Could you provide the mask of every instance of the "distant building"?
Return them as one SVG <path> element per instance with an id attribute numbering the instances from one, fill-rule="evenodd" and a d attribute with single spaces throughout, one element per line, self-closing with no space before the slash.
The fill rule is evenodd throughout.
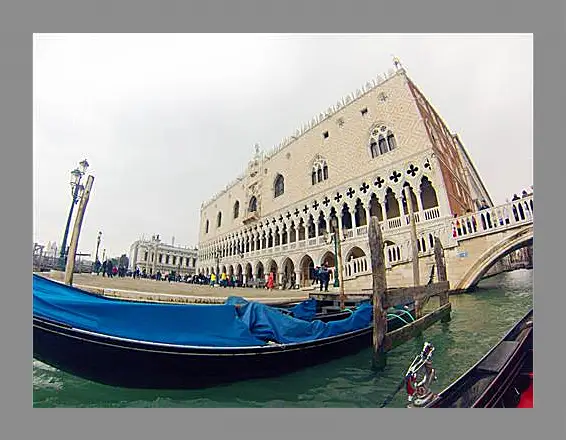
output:
<path id="1" fill-rule="evenodd" d="M 130 248 L 129 261 L 129 268 L 134 271 L 137 266 L 142 272 L 145 268 L 147 274 L 156 274 L 158 270 L 163 274 L 174 272 L 182 276 L 195 274 L 195 269 L 197 265 L 197 260 L 198 250 L 194 248 L 176 246 L 164 243 L 159 239 L 159 235 L 155 235 L 149 240 L 138 240 L 133 243 Z"/>

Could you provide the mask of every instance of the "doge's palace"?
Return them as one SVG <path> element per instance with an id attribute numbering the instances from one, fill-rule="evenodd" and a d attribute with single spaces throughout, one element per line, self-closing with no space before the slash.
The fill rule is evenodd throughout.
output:
<path id="1" fill-rule="evenodd" d="M 244 282 L 265 278 L 271 270 L 276 274 L 278 283 L 285 288 L 311 286 L 314 267 L 327 262 L 334 276 L 335 258 L 334 245 L 331 241 L 332 225 L 336 224 L 341 238 L 345 288 L 352 289 L 371 286 L 367 225 L 370 216 L 378 216 L 386 241 L 385 258 L 390 269 L 410 258 L 408 206 L 404 190 L 406 186 L 419 228 L 418 253 L 431 256 L 434 235 L 447 239 L 446 218 L 476 210 L 482 200 L 492 203 L 460 140 L 449 128 L 397 61 L 393 70 L 366 83 L 363 87 L 342 99 L 298 128 L 268 153 L 256 146 L 254 155 L 241 175 L 202 205 L 200 214 L 198 272 L 207 274 L 225 271 Z"/>

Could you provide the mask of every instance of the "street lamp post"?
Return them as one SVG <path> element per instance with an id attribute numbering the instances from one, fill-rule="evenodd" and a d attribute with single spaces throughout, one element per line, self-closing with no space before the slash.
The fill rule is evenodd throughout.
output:
<path id="1" fill-rule="evenodd" d="M 339 237 L 337 233 L 337 221 L 334 224 L 334 220 L 333 218 L 334 238 L 334 258 L 335 262 L 334 279 L 334 285 L 332 285 L 336 288 L 340 287 L 340 283 L 338 275 L 338 245 Z"/>
<path id="2" fill-rule="evenodd" d="M 99 247 L 101 240 L 102 233 L 100 230 L 98 233 L 97 240 L 97 244 L 95 258 L 95 262 L 98 261 L 98 257 Z"/>
<path id="3" fill-rule="evenodd" d="M 341 247 L 339 226 L 338 225 L 338 220 L 335 216 L 332 220 L 332 226 L 334 230 L 335 256 L 336 267 L 335 272 L 335 279 L 334 286 L 339 286 L 339 292 L 340 308 L 343 309 L 345 308 L 345 302 L 346 298 L 344 290 L 344 282 L 343 269 Z M 342 279 L 337 283 L 336 278 Z"/>
<path id="4" fill-rule="evenodd" d="M 78 202 L 81 189 L 83 188 L 80 183 L 83 175 L 85 174 L 89 165 L 86 159 L 79 163 L 79 168 L 75 168 L 71 173 L 72 177 L 71 179 L 72 201 L 68 216 L 60 251 L 59 264 L 60 269 L 64 270 L 66 265 L 67 247 L 67 241 L 70 225 L 75 204 Z"/>

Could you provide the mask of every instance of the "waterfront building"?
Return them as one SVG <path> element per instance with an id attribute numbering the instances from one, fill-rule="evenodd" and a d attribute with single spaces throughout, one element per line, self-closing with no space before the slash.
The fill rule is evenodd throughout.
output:
<path id="1" fill-rule="evenodd" d="M 492 206 L 492 202 L 460 138 L 451 131 L 423 93 L 409 77 L 397 60 L 395 68 L 371 81 L 301 126 L 271 151 L 264 154 L 258 146 L 245 171 L 220 192 L 202 204 L 200 214 L 198 272 L 206 275 L 224 271 L 235 274 L 240 280 L 263 279 L 273 270 L 279 284 L 288 287 L 291 280 L 300 287 L 311 286 L 315 267 L 327 263 L 334 278 L 335 251 L 332 239 L 333 225 L 337 224 L 342 243 L 344 279 L 346 289 L 370 288 L 371 280 L 367 227 L 370 216 L 378 216 L 386 242 L 385 256 L 389 270 L 410 257 L 407 193 L 419 226 L 418 239 L 419 253 L 431 256 L 434 236 L 441 237 L 445 243 L 453 237 L 446 226 L 449 219 L 478 209 L 482 203 Z M 413 283 L 400 277 L 390 279 L 400 285 Z"/>
<path id="2" fill-rule="evenodd" d="M 195 274 L 195 270 L 197 266 L 197 258 L 198 252 L 196 248 L 182 247 L 162 242 L 158 235 L 154 235 L 150 240 L 141 239 L 134 242 L 130 247 L 129 262 L 129 269 L 132 271 L 139 267 L 141 271 L 145 270 L 148 275 L 156 274 L 158 271 L 162 274 L 168 274 L 174 272 L 182 276 Z"/>

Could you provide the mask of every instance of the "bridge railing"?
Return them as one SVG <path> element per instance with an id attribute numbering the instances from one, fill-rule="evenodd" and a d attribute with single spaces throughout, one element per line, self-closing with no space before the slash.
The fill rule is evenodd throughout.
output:
<path id="1" fill-rule="evenodd" d="M 533 222 L 534 217 L 533 200 L 532 195 L 502 205 L 482 210 L 475 213 L 468 213 L 462 216 L 457 217 L 452 220 L 452 237 L 457 239 L 486 234 L 487 233 L 510 228 L 519 224 L 528 224 Z"/>

